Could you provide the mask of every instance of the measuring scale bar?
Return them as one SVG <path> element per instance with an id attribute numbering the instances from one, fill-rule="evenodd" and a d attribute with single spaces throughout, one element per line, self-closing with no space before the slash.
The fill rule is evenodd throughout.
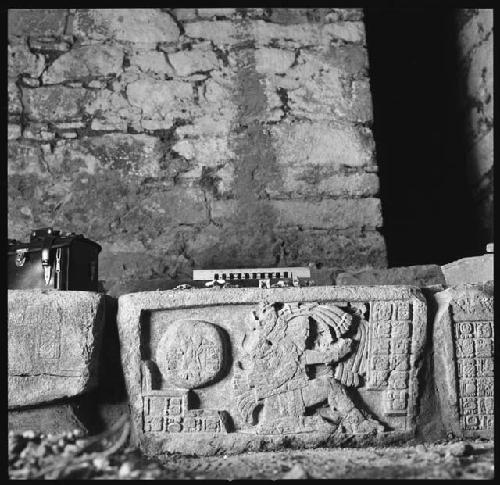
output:
<path id="1" fill-rule="evenodd" d="M 212 281 L 221 279 L 226 280 L 248 280 L 273 279 L 287 278 L 291 279 L 296 278 L 310 278 L 310 269 L 307 267 L 282 267 L 278 268 L 251 268 L 229 269 L 197 270 L 193 270 L 193 280 L 202 281 Z"/>

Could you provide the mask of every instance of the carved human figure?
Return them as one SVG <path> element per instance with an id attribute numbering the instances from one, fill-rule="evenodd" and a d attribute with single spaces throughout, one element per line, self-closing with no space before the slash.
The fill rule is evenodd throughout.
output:
<path id="1" fill-rule="evenodd" d="M 253 424 L 255 411 L 261 403 L 263 407 L 256 431 L 263 430 L 277 418 L 287 417 L 290 424 L 322 403 L 328 403 L 328 407 L 317 411 L 324 421 L 348 433 L 364 433 L 383 430 L 383 425 L 367 416 L 357 408 L 346 391 L 346 386 L 359 386 L 366 367 L 367 343 L 365 321 L 357 317 L 357 333 L 353 316 L 332 305 L 320 305 L 316 303 L 296 304 L 261 304 L 258 313 L 253 315 L 250 322 L 251 329 L 246 334 L 242 344 L 246 354 L 237 362 L 233 381 L 238 409 L 247 424 Z M 353 338 L 346 337 L 349 332 Z"/>

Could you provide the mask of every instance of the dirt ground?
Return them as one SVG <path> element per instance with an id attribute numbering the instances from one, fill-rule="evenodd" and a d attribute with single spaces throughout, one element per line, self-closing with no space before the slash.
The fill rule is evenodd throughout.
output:
<path id="1" fill-rule="evenodd" d="M 28 430 L 22 434 L 9 432 L 9 478 L 14 479 L 175 479 L 220 479 L 225 480 L 248 479 L 293 479 L 360 478 L 383 479 L 405 478 L 410 479 L 494 479 L 494 442 L 486 440 L 451 441 L 400 447 L 328 448 L 245 453 L 238 455 L 220 455 L 208 457 L 177 455 L 166 455 L 160 458 L 151 459 L 146 457 L 137 449 L 128 445 L 130 423 L 124 419 L 116 428 L 98 436 L 82 436 L 78 430 L 58 435 L 46 435 Z"/>
<path id="2" fill-rule="evenodd" d="M 276 452 L 249 453 L 237 456 L 207 457 L 169 457 L 163 461 L 163 479 L 222 479 L 226 480 L 245 479 L 295 479 L 360 478 L 383 479 L 391 478 L 422 479 L 492 479 L 494 475 L 494 465 L 493 442 L 488 442 L 470 442 L 470 448 L 462 442 L 447 444 L 419 445 L 411 447 L 351 449 L 322 449 Z"/>

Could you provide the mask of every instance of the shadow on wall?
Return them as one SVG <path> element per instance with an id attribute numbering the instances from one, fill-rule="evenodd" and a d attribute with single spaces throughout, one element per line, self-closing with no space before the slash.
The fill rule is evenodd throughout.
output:
<path id="1" fill-rule="evenodd" d="M 432 263 L 443 264 L 460 258 L 485 253 L 479 230 L 476 209 L 467 185 L 465 154 L 465 120 L 459 116 L 458 50 L 454 18 L 456 11 L 452 9 L 402 8 L 367 8 L 365 14 L 374 114 L 374 131 L 379 169 L 384 226 L 389 266 L 400 266 Z"/>

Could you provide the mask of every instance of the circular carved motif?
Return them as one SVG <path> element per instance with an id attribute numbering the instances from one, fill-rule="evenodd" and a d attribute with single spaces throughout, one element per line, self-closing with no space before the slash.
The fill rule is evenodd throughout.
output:
<path id="1" fill-rule="evenodd" d="M 207 322 L 196 320 L 185 320 L 175 322 L 169 326 L 162 336 L 158 346 L 156 359 L 158 366 L 167 382 L 174 384 L 178 387 L 190 389 L 200 387 L 214 381 L 220 374 L 223 367 L 224 354 L 223 343 L 220 332 L 216 326 Z"/>

